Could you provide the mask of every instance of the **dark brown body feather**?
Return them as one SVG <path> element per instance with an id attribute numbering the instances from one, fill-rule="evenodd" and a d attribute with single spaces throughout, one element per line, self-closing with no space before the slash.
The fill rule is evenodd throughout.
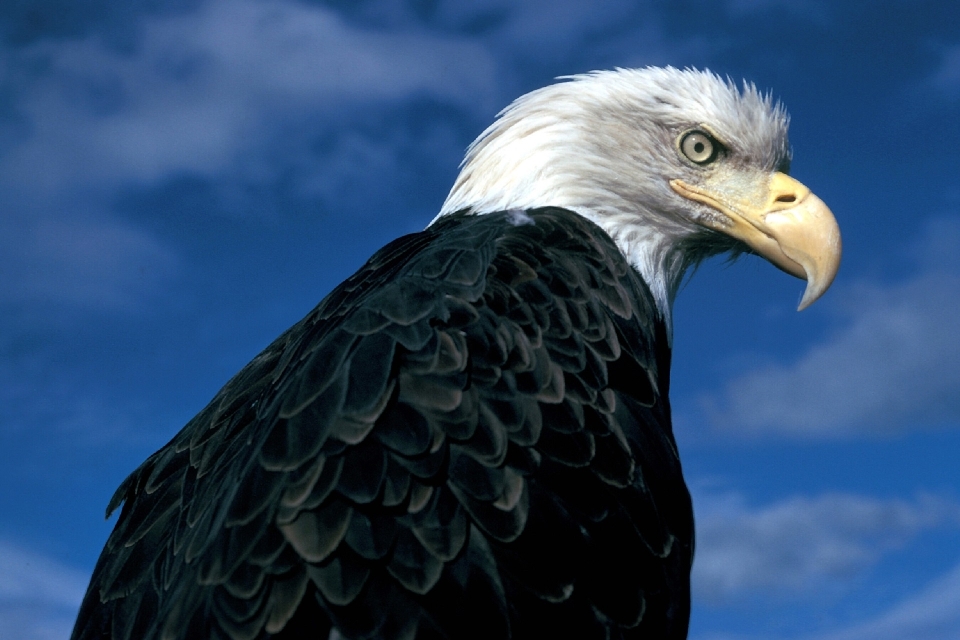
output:
<path id="1" fill-rule="evenodd" d="M 647 287 L 600 228 L 567 210 L 548 209 L 477 216 L 454 215 L 390 244 L 242 370 L 180 433 L 125 480 L 109 506 L 124 508 L 96 568 L 72 637 L 76 640 L 327 638 L 333 627 L 345 638 L 685 638 L 693 539 L 691 508 L 672 434 L 668 401 L 669 350 L 665 328 Z"/>

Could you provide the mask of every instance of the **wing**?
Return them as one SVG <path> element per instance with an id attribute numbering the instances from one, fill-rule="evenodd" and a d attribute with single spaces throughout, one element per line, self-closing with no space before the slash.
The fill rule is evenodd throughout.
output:
<path id="1" fill-rule="evenodd" d="M 96 567 L 74 631 L 73 640 L 327 638 L 395 638 L 686 637 L 693 515 L 670 426 L 667 392 L 669 357 L 665 331 L 645 285 L 601 230 L 567 210 L 543 209 L 478 216 L 457 215 L 389 244 L 239 373 L 175 438 L 128 477 L 111 500 L 110 511 L 123 502 L 123 511 Z"/>

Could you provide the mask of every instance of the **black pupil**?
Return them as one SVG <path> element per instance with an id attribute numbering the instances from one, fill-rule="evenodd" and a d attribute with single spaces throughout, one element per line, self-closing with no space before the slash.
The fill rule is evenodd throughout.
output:
<path id="1" fill-rule="evenodd" d="M 694 147 L 695 152 L 698 154 L 702 153 L 705 149 L 705 145 L 701 142 L 695 142 Z"/>

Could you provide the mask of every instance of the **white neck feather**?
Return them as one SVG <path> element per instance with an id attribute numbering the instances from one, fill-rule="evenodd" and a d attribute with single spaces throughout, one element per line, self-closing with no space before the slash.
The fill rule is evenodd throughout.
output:
<path id="1" fill-rule="evenodd" d="M 751 84 L 738 91 L 734 84 L 709 72 L 650 67 L 597 72 L 573 77 L 522 96 L 500 113 L 497 120 L 469 147 L 459 175 L 437 217 L 463 210 L 476 214 L 550 206 L 572 210 L 602 227 L 651 289 L 660 312 L 670 327 L 672 303 L 688 268 L 710 255 L 739 250 L 737 242 L 696 223 L 701 214 L 689 200 L 673 193 L 668 181 L 694 171 L 680 159 L 675 140 L 682 131 L 708 123 L 748 162 L 771 171 L 789 158 L 786 112 Z"/>
<path id="2" fill-rule="evenodd" d="M 610 119 L 598 128 L 591 105 L 583 105 L 583 91 L 570 91 L 578 82 L 553 85 L 523 96 L 506 110 L 469 148 L 459 174 L 437 218 L 463 209 L 477 215 L 499 211 L 551 206 L 572 210 L 595 223 L 610 235 L 630 263 L 650 287 L 660 311 L 669 327 L 673 300 L 689 264 L 681 248 L 681 240 L 697 230 L 692 225 L 669 211 L 673 197 L 665 178 L 647 178 L 661 173 L 643 165 L 650 150 L 638 141 L 636 121 Z"/>

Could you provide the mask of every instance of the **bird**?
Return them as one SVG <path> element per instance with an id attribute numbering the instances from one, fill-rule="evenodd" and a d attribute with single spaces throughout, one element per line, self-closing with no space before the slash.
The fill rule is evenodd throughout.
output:
<path id="1" fill-rule="evenodd" d="M 563 78 L 514 100 L 471 145 L 438 216 L 422 231 L 392 240 L 232 378 L 199 414 L 124 480 L 108 504 L 107 515 L 123 506 L 90 580 L 72 635 L 73 640 L 449 639 L 604 638 L 685 638 L 688 632 L 695 521 L 670 420 L 669 388 L 674 298 L 686 277 L 708 256 L 754 254 L 806 282 L 800 309 L 820 298 L 840 267 L 841 243 L 837 221 L 824 202 L 788 173 L 791 157 L 786 109 L 769 94 L 705 70 L 647 67 L 598 71 Z"/>

